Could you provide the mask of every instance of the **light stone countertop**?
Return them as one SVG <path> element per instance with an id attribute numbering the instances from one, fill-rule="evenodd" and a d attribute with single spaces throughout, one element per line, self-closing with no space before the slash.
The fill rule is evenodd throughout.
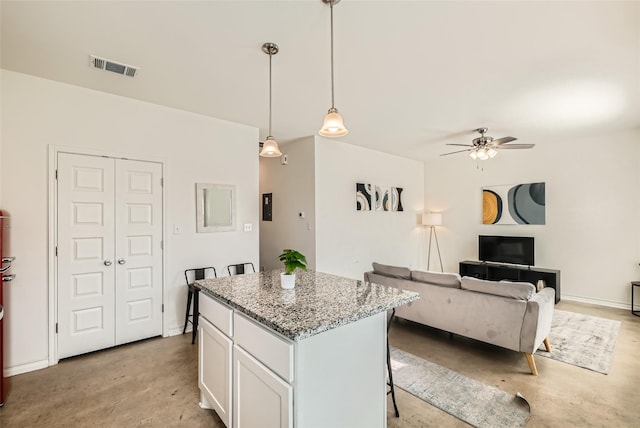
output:
<path id="1" fill-rule="evenodd" d="M 249 317 L 292 340 L 298 341 L 322 332 L 332 329 L 416 300 L 420 297 L 419 293 L 400 290 L 392 287 L 351 279 L 314 271 L 296 271 L 296 288 L 289 290 L 280 287 L 280 274 L 284 269 L 270 271 L 218 278 L 199 280 L 194 283 L 202 291 L 220 300 Z"/>

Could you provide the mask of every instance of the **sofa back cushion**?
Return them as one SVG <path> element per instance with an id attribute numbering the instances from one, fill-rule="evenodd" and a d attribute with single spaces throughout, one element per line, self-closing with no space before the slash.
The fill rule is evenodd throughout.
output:
<path id="1" fill-rule="evenodd" d="M 411 272 L 408 268 L 404 267 L 399 267 L 395 266 L 385 265 L 374 262 L 372 264 L 374 273 L 385 276 L 402 279 L 411 279 Z"/>
<path id="2" fill-rule="evenodd" d="M 460 275 L 456 273 L 445 273 L 425 271 L 411 270 L 411 279 L 415 281 L 437 285 L 446 287 L 457 288 L 461 288 Z"/>
<path id="3" fill-rule="evenodd" d="M 461 288 L 468 290 L 505 297 L 521 300 L 528 300 L 535 294 L 536 290 L 535 286 L 533 284 L 525 282 L 503 282 L 482 280 L 466 276 L 461 278 Z"/>

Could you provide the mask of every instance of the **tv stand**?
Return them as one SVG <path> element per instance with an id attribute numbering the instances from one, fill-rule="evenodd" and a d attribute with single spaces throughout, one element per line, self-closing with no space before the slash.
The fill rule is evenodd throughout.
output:
<path id="1" fill-rule="evenodd" d="M 459 263 L 459 272 L 461 276 L 466 276 L 489 280 L 504 280 L 529 282 L 537 285 L 538 280 L 543 280 L 546 287 L 551 287 L 555 289 L 555 304 L 560 301 L 561 288 L 560 287 L 560 271 L 556 270 L 529 266 L 515 265 L 475 261 L 463 261 Z"/>

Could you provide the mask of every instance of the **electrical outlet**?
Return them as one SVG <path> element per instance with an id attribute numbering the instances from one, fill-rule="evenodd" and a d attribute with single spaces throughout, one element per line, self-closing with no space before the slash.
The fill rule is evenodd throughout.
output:
<path id="1" fill-rule="evenodd" d="M 251 232 L 252 230 L 252 224 L 250 223 L 246 223 L 248 224 L 244 224 L 244 231 L 247 232 Z"/>

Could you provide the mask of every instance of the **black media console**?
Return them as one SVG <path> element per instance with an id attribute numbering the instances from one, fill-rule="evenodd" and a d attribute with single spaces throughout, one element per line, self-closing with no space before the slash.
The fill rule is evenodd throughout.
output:
<path id="1" fill-rule="evenodd" d="M 546 287 L 551 287 L 555 289 L 555 304 L 560 301 L 561 288 L 560 285 L 560 271 L 558 270 L 524 266 L 475 261 L 464 261 L 459 263 L 459 272 L 461 276 L 466 276 L 489 280 L 498 280 L 523 281 L 532 283 L 537 286 L 537 280 L 543 280 Z"/>

